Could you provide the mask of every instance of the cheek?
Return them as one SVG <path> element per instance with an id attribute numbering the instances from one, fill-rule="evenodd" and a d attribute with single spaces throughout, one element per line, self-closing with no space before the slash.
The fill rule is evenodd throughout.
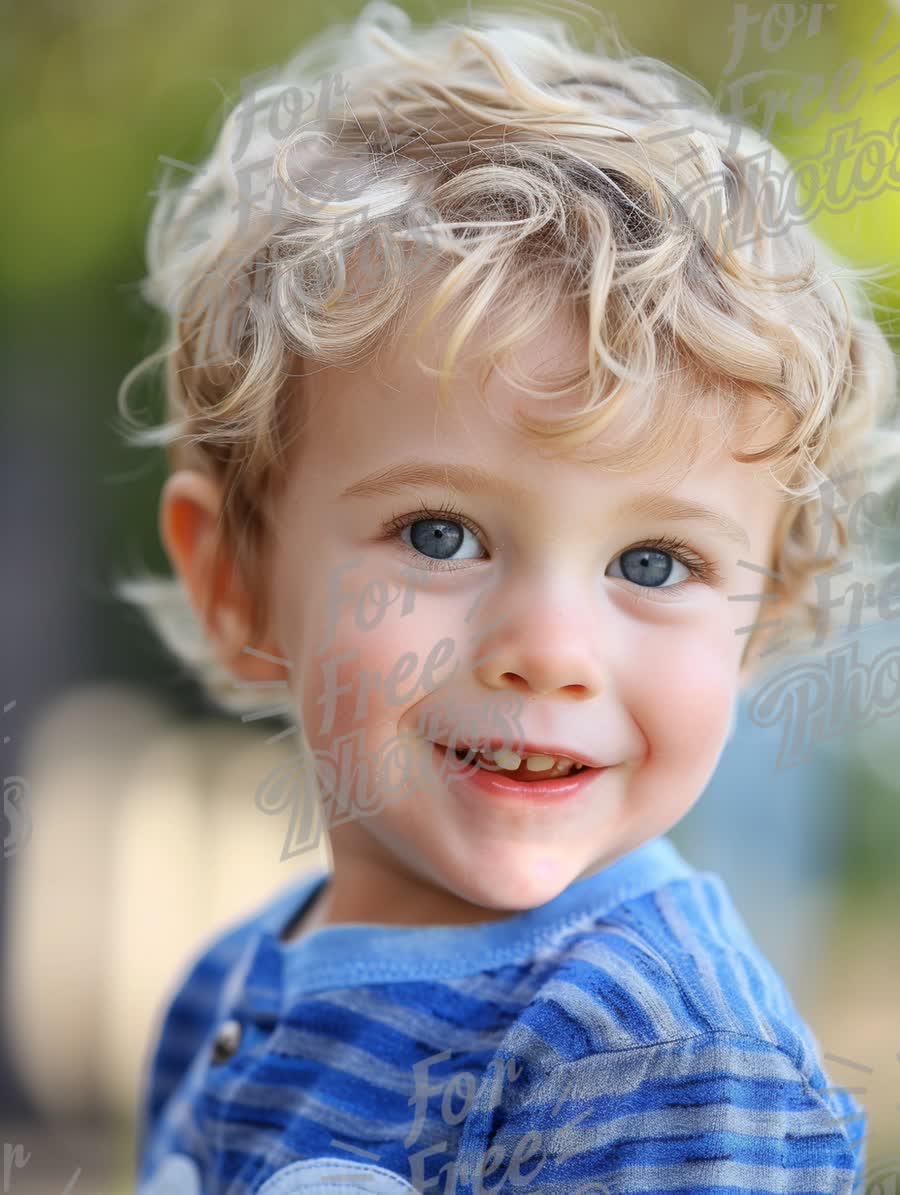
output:
<path id="1" fill-rule="evenodd" d="M 405 612 L 402 597 L 380 609 L 367 600 L 366 576 L 362 576 L 351 586 L 346 584 L 340 612 L 316 616 L 316 632 L 303 638 L 315 645 L 312 651 L 302 652 L 302 714 L 311 746 L 325 746 L 336 738 L 362 730 L 371 747 L 378 740 L 395 733 L 405 712 L 450 678 L 458 666 L 459 655 L 452 629 L 454 620 L 445 605 L 417 597 L 412 609 Z M 325 609 L 323 598 L 318 610 Z"/>
<path id="2" fill-rule="evenodd" d="M 633 682 L 632 706 L 647 743 L 651 757 L 674 768 L 695 767 L 698 775 L 715 764 L 729 729 L 733 705 L 737 692 L 736 663 L 729 645 L 686 636 L 680 646 L 661 651 L 654 666 Z"/>

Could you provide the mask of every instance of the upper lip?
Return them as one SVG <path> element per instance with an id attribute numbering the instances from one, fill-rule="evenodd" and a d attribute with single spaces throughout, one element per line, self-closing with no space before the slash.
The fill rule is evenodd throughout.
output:
<path id="1" fill-rule="evenodd" d="M 479 739 L 470 743 L 458 741 L 454 744 L 456 749 L 466 748 L 480 750 L 487 748 L 493 751 L 501 749 L 511 750 L 520 756 L 541 755 L 570 759 L 577 763 L 593 768 L 603 767 L 604 765 L 585 752 L 578 749 L 560 745 L 539 744 L 530 740 L 523 743 L 511 744 L 501 737 Z M 434 739 L 438 744 L 447 748 L 449 744 Z"/>

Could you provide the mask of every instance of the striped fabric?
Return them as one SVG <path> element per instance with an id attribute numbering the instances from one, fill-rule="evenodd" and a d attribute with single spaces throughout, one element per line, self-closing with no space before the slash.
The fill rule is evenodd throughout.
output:
<path id="1" fill-rule="evenodd" d="M 140 1195 L 338 1195 L 349 1193 L 476 1195 L 497 1191 L 549 1195 L 844 1193 L 860 1187 L 865 1163 L 865 1114 L 850 1094 L 830 1084 L 817 1044 L 771 965 L 762 957 L 717 875 L 693 870 L 667 838 L 654 839 L 544 905 L 502 921 L 450 928 L 331 926 L 291 943 L 279 937 L 329 878 L 323 871 L 288 886 L 256 913 L 218 936 L 190 965 L 163 1017 L 145 1069 L 139 1167 Z M 213 1048 L 220 1029 L 231 1021 L 232 1051 Z"/>

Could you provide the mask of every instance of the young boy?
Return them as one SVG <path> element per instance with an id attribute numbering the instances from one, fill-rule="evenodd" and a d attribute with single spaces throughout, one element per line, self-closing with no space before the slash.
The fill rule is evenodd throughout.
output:
<path id="1" fill-rule="evenodd" d="M 173 470 L 161 498 L 161 533 L 178 574 L 175 595 L 149 582 L 126 589 L 226 709 L 260 711 L 280 695 L 302 746 L 296 770 L 329 825 L 333 868 L 284 883 L 275 897 L 199 951 L 162 1018 L 141 1106 L 140 1195 L 453 1192 L 851 1192 L 865 1167 L 864 1113 L 825 1073 L 820 1048 L 714 874 L 695 872 L 664 836 L 698 800 L 715 768 L 763 626 L 742 637 L 747 622 L 810 623 L 810 583 L 823 565 L 814 493 L 826 476 L 853 492 L 879 455 L 896 468 L 895 432 L 873 440 L 895 390 L 895 359 L 845 269 L 840 287 L 822 271 L 831 259 L 805 226 L 762 228 L 755 173 L 726 123 L 665 64 L 577 46 L 563 25 L 546 17 L 482 15 L 414 30 L 399 8 L 376 3 L 350 29 L 330 29 L 234 109 L 207 164 L 184 191 L 163 198 L 150 230 L 148 295 L 170 314 L 166 426 L 136 439 L 168 445 Z M 849 544 L 841 512 L 833 513 L 840 548 Z"/>

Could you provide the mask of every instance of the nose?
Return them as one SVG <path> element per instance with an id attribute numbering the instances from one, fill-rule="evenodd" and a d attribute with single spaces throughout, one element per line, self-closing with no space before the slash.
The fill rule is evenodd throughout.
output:
<path id="1" fill-rule="evenodd" d="M 603 670 L 597 640 L 598 598 L 596 594 L 564 595 L 559 592 L 538 594 L 533 590 L 528 594 L 522 594 L 515 604 L 497 594 L 496 601 L 482 611 L 483 616 L 472 632 L 472 665 L 475 676 L 488 688 L 494 690 L 508 689 L 524 696 L 557 695 L 578 701 L 588 701 L 604 690 Z"/>

